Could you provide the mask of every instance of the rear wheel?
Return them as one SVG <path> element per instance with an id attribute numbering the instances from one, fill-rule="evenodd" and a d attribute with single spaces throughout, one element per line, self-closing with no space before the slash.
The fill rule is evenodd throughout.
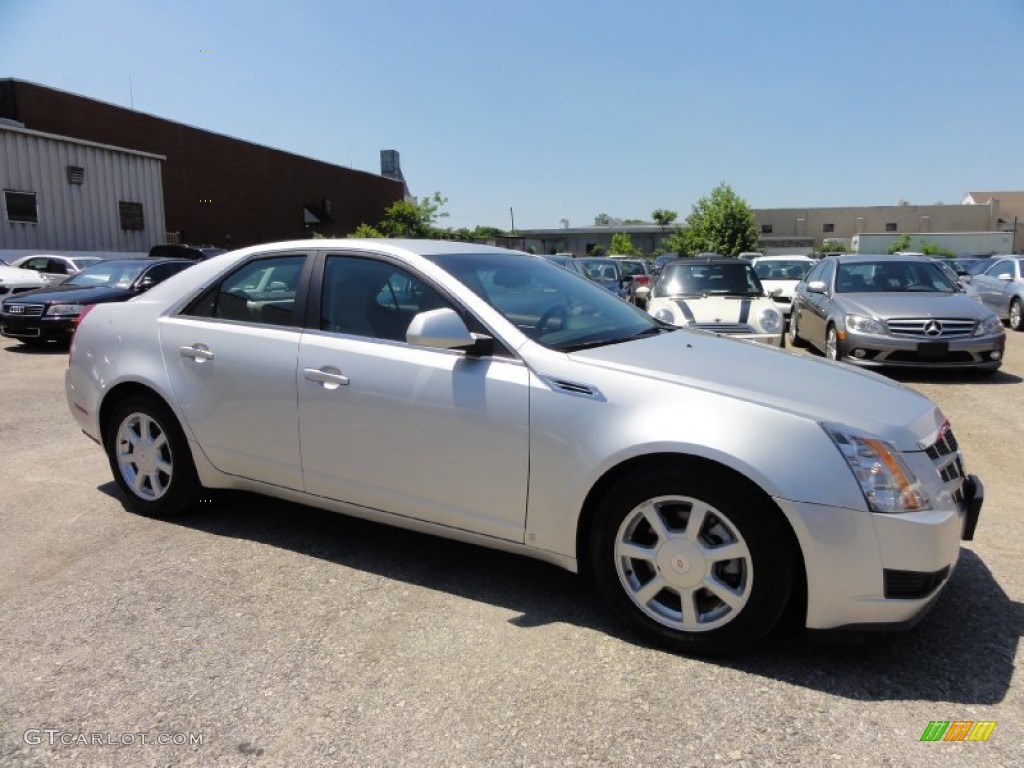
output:
<path id="1" fill-rule="evenodd" d="M 738 486 L 735 479 L 721 472 L 679 469 L 642 472 L 624 479 L 608 493 L 597 512 L 590 544 L 590 563 L 594 580 L 603 597 L 623 620 L 653 643 L 677 651 L 699 654 L 726 654 L 757 643 L 776 626 L 792 595 L 795 569 L 792 547 L 779 512 L 767 498 Z"/>
<path id="2" fill-rule="evenodd" d="M 137 395 L 128 398 L 116 406 L 107 424 L 104 445 L 115 480 L 125 498 L 126 505 L 134 512 L 155 517 L 167 517 L 179 514 L 196 503 L 201 488 L 185 436 L 173 414 L 153 396 Z"/>
<path id="3" fill-rule="evenodd" d="M 807 343 L 799 334 L 797 317 L 797 313 L 794 311 L 790 314 L 788 339 L 790 347 L 797 348 L 806 347 Z"/>
<path id="4" fill-rule="evenodd" d="M 1022 304 L 1020 299 L 1014 298 L 1011 302 L 1009 308 L 1009 324 L 1010 328 L 1016 331 L 1024 331 L 1024 312 L 1022 312 Z"/>

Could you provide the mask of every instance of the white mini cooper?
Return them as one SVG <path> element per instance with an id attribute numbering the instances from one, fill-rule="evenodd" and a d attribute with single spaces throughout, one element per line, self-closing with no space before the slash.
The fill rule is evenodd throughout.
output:
<path id="1" fill-rule="evenodd" d="M 783 346 L 783 314 L 765 291 L 753 269 L 746 261 L 723 257 L 701 257 L 671 262 L 664 267 L 652 290 L 647 309 L 657 320 L 677 326 L 689 327 L 756 341 L 774 346 Z"/>

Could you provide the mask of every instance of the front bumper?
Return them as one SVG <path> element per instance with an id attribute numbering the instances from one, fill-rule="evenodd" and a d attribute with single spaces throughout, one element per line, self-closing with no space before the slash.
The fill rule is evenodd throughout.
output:
<path id="1" fill-rule="evenodd" d="M 0 332 L 3 336 L 18 339 L 43 339 L 67 341 L 73 334 L 77 317 L 48 317 L 44 316 L 26 317 L 20 317 L 15 315 L 3 314 L 0 318 Z"/>
<path id="2" fill-rule="evenodd" d="M 801 546 L 807 575 L 807 629 L 861 628 L 896 629 L 912 626 L 929 609 L 948 582 L 958 560 L 961 541 L 973 537 L 984 499 L 983 485 L 974 475 L 965 479 L 963 500 L 947 508 L 900 514 L 886 514 L 775 499 L 790 520 Z"/>
<path id="3" fill-rule="evenodd" d="M 866 367 L 937 368 L 963 368 L 996 369 L 1001 366 L 1005 347 L 1005 334 L 1001 333 L 984 336 L 932 340 L 860 334 L 845 330 L 839 340 L 839 350 L 845 362 Z"/>

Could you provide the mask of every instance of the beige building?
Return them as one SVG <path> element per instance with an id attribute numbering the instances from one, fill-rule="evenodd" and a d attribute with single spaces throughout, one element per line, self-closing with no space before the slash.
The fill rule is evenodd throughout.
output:
<path id="1" fill-rule="evenodd" d="M 1013 249 L 1015 253 L 1024 253 L 1024 191 L 970 191 L 961 202 L 965 205 L 989 206 L 996 202 L 998 209 L 997 229 L 1004 231 L 1011 231 L 1015 233 Z"/>

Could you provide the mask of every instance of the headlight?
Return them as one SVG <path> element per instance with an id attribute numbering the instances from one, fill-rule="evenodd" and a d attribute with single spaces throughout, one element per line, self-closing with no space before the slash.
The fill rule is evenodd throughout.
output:
<path id="1" fill-rule="evenodd" d="M 931 507 L 917 479 L 904 461 L 895 447 L 882 440 L 854 433 L 843 427 L 829 424 L 821 424 L 823 428 L 841 452 L 858 481 L 870 509 L 875 512 L 892 513 L 927 510 Z"/>
<path id="2" fill-rule="evenodd" d="M 660 308 L 653 313 L 653 317 L 658 320 L 665 323 L 674 325 L 676 322 L 672 312 L 666 308 Z"/>
<path id="3" fill-rule="evenodd" d="M 759 317 L 760 324 L 763 330 L 768 333 L 775 333 L 781 329 L 781 316 L 779 312 L 770 308 L 766 308 L 761 313 Z"/>
<path id="4" fill-rule="evenodd" d="M 851 332 L 878 335 L 885 335 L 885 327 L 881 322 L 871 318 L 857 315 L 847 315 L 845 321 L 846 329 Z"/>
<path id="5" fill-rule="evenodd" d="M 58 316 L 73 317 L 78 316 L 82 311 L 85 305 L 77 304 L 56 304 L 49 307 L 46 314 L 53 316 Z"/>
<path id="6" fill-rule="evenodd" d="M 1003 328 L 1001 320 L 996 315 L 991 316 L 980 322 L 975 331 L 974 335 L 979 336 L 1003 332 Z"/>

